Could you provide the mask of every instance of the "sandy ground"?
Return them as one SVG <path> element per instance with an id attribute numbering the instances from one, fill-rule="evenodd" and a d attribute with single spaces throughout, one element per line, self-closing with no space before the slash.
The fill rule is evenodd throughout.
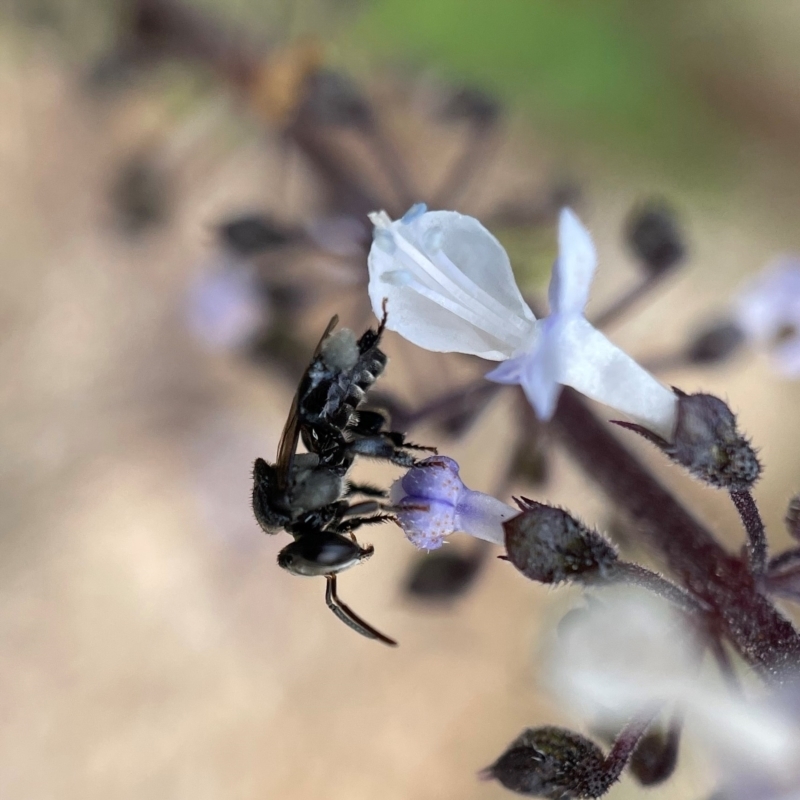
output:
<path id="1" fill-rule="evenodd" d="M 203 149 L 183 163 L 180 199 L 169 227 L 132 244 L 114 232 L 105 203 L 107 181 L 121 155 L 149 131 L 148 100 L 114 112 L 86 98 L 56 60 L 36 50 L 0 69 L 0 453 L 0 796 L 10 799 L 239 798 L 485 798 L 507 796 L 498 785 L 478 783 L 475 776 L 524 726 L 552 722 L 577 726 L 537 689 L 537 643 L 578 596 L 529 584 L 501 563 L 491 563 L 476 590 L 451 609 L 434 612 L 407 604 L 398 589 L 414 551 L 389 525 L 369 537 L 377 547 L 371 563 L 340 580 L 344 598 L 402 644 L 395 652 L 353 635 L 324 608 L 322 581 L 299 581 L 276 568 L 275 555 L 284 542 L 261 535 L 249 512 L 250 468 L 256 455 L 272 457 L 292 388 L 232 359 L 207 354 L 185 331 L 181 312 L 185 286 L 210 247 L 209 225 L 217 210 L 260 198 L 274 158 L 257 142 L 219 153 Z M 767 210 L 747 224 L 727 210 L 693 219 L 696 259 L 661 291 L 652 306 L 617 333 L 635 354 L 670 346 L 711 305 L 722 308 L 731 286 L 778 248 Z M 774 542 L 786 542 L 779 522 L 800 470 L 797 387 L 779 383 L 761 360 L 750 358 L 714 373 L 669 376 L 689 391 L 702 386 L 727 396 L 761 449 L 768 469 L 760 488 Z M 604 258 L 597 305 L 633 274 L 614 233 L 637 188 L 601 186 L 588 190 L 587 214 Z M 509 441 L 507 403 L 501 399 L 476 433 L 447 452 L 461 459 L 468 484 L 486 489 Z M 601 525 L 605 518 L 602 501 L 559 455 L 546 495 Z M 725 501 L 671 471 L 667 477 L 735 547 L 742 537 Z M 649 797 L 702 798 L 712 780 L 690 754 L 673 782 Z M 638 797 L 642 791 L 626 779 L 610 797 Z"/>

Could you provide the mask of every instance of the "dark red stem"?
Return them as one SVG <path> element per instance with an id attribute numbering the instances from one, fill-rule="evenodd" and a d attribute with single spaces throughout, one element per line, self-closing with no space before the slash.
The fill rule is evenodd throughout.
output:
<path id="1" fill-rule="evenodd" d="M 751 569 L 754 575 L 761 575 L 766 571 L 767 563 L 767 544 L 764 525 L 759 510 L 749 490 L 737 492 L 730 492 L 731 498 L 739 514 L 748 536 L 748 553 Z"/>
<path id="2" fill-rule="evenodd" d="M 651 475 L 649 471 L 600 421 L 573 390 L 565 387 L 551 425 L 553 432 L 584 470 L 603 490 L 612 502 L 627 513 L 637 525 L 647 542 L 660 553 L 669 569 L 685 587 L 710 606 L 709 622 L 730 640 L 739 653 L 770 682 L 783 682 L 800 668 L 800 636 L 792 625 L 757 588 L 754 577 L 743 561 L 725 552 L 709 531 L 701 524 Z"/>

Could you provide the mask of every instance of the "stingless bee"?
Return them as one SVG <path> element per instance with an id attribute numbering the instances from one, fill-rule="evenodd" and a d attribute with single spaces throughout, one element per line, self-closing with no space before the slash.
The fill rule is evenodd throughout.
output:
<path id="1" fill-rule="evenodd" d="M 258 458 L 254 464 L 253 510 L 260 527 L 270 535 L 285 529 L 295 540 L 280 551 L 277 564 L 296 576 L 326 576 L 326 604 L 341 621 L 363 635 L 393 646 L 397 643 L 368 624 L 337 597 L 337 574 L 371 557 L 374 547 L 359 545 L 353 532 L 360 527 L 393 519 L 391 514 L 376 512 L 392 508 L 379 502 L 387 493 L 375 487 L 350 483 L 346 476 L 357 455 L 386 460 L 401 466 L 412 467 L 416 462 L 408 450 L 436 450 L 406 442 L 403 434 L 385 430 L 386 419 L 378 412 L 359 409 L 367 393 L 384 369 L 388 358 L 378 347 L 386 324 L 386 310 L 377 331 L 369 330 L 358 339 L 348 328 L 333 333 L 339 317 L 332 317 L 299 384 L 280 441 L 275 465 Z M 301 437 L 308 453 L 296 452 Z M 356 495 L 372 499 L 350 502 Z"/>

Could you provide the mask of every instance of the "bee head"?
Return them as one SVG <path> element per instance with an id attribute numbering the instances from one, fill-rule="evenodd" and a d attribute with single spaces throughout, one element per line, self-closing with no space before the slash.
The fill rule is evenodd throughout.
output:
<path id="1" fill-rule="evenodd" d="M 282 508 L 285 504 L 282 494 L 278 489 L 277 473 L 275 467 L 264 460 L 259 458 L 254 462 L 253 475 L 252 506 L 255 517 L 261 528 L 266 532 L 271 534 L 279 531 L 290 519 L 289 514 Z"/>

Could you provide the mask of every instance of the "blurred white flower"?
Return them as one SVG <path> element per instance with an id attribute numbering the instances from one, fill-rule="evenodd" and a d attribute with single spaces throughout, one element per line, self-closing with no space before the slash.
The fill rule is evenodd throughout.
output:
<path id="1" fill-rule="evenodd" d="M 800 758 L 800 726 L 793 714 L 786 714 L 781 708 L 733 692 L 701 667 L 695 630 L 669 604 L 642 591 L 627 589 L 609 590 L 586 610 L 573 613 L 559 629 L 559 639 L 547 650 L 549 682 L 560 698 L 583 717 L 614 722 L 631 717 L 654 704 L 676 702 L 686 713 L 689 724 L 700 731 L 710 756 L 722 764 L 736 763 L 742 771 L 753 775 L 756 770 L 771 770 L 773 775 L 791 776 Z"/>
<path id="2" fill-rule="evenodd" d="M 584 311 L 596 265 L 596 254 L 590 235 L 570 209 L 562 209 L 559 226 L 559 255 L 555 264 L 549 290 L 550 316 L 538 321 L 518 290 L 507 254 L 495 237 L 475 219 L 452 211 L 429 211 L 420 203 L 394 223 L 384 211 L 370 214 L 376 234 L 369 256 L 370 296 L 374 312 L 380 317 L 384 299 L 388 300 L 388 327 L 424 349 L 443 352 L 462 352 L 505 363 L 487 375 L 491 381 L 520 384 L 540 418 L 549 419 L 554 412 L 561 385 L 570 385 L 582 393 L 621 412 L 669 440 L 675 427 L 676 396 L 585 320 Z"/>
<path id="3" fill-rule="evenodd" d="M 770 353 L 776 370 L 788 377 L 800 377 L 800 258 L 786 258 L 777 262 L 745 286 L 736 299 L 734 308 L 737 321 L 750 340 Z"/>

